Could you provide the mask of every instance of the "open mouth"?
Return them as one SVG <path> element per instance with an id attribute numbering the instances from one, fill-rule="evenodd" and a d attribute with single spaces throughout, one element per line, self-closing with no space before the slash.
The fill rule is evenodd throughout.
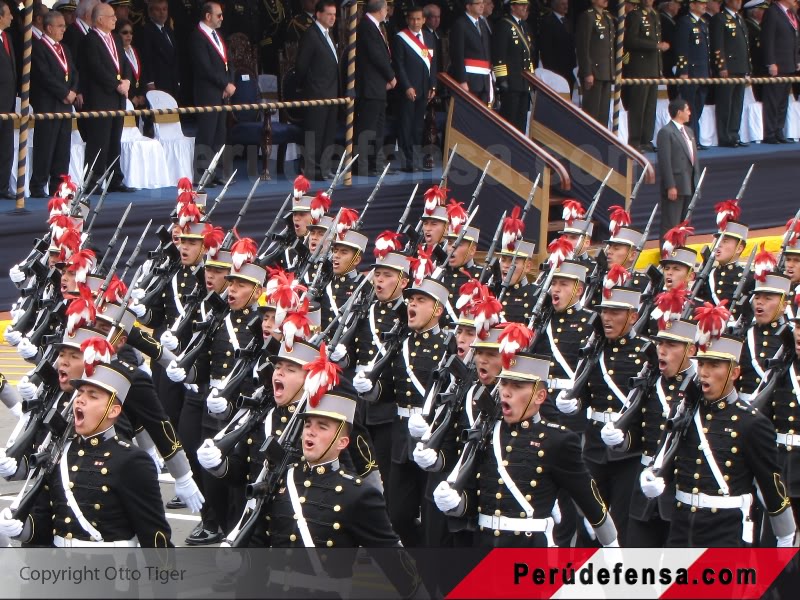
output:
<path id="1" fill-rule="evenodd" d="M 58 378 L 59 384 L 66 384 L 69 380 L 69 376 L 67 372 L 63 370 L 59 369 L 57 372 L 58 374 Z"/>
<path id="2" fill-rule="evenodd" d="M 560 295 L 558 294 L 553 294 L 552 297 L 552 302 L 554 305 L 558 305 L 560 300 Z"/>
<path id="3" fill-rule="evenodd" d="M 659 360 L 658 363 L 659 370 L 663 371 L 664 370 L 665 370 L 667 366 L 667 362 L 664 360 Z"/>
<path id="4" fill-rule="evenodd" d="M 228 301 L 229 306 L 233 306 L 236 302 L 236 298 L 229 295 L 227 299 Z"/>
<path id="5" fill-rule="evenodd" d="M 457 353 L 459 357 L 463 357 L 466 354 L 467 350 L 465 347 L 459 346 L 457 348 Z"/>
<path id="6" fill-rule="evenodd" d="M 512 408 L 510 404 L 509 403 L 505 401 L 501 401 L 500 406 L 501 404 L 501 410 L 504 417 L 506 416 L 510 416 L 512 412 Z"/>
<path id="7" fill-rule="evenodd" d="M 485 368 L 479 367 L 477 370 L 478 377 L 482 380 L 487 378 L 489 373 L 487 369 Z"/>
<path id="8" fill-rule="evenodd" d="M 707 382 L 701 380 L 700 383 L 700 385 L 701 389 L 704 393 L 709 391 L 710 387 L 710 384 Z"/>
<path id="9" fill-rule="evenodd" d="M 665 278 L 664 282 L 665 284 L 665 288 L 669 289 L 670 288 L 672 287 L 673 282 L 672 278 Z"/>
<path id="10" fill-rule="evenodd" d="M 303 442 L 303 446 L 304 450 L 311 450 L 314 446 L 314 442 L 310 440 L 304 440 Z"/>
<path id="11" fill-rule="evenodd" d="M 414 320 L 416 316 L 416 311 L 413 309 L 409 309 L 407 312 L 409 320 Z"/>
<path id="12" fill-rule="evenodd" d="M 84 413 L 82 409 L 74 406 L 73 410 L 74 422 L 75 428 L 80 427 L 84 423 L 85 417 Z"/>

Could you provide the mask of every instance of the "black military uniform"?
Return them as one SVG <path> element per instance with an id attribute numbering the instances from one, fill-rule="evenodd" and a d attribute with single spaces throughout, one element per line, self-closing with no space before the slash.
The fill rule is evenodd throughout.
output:
<path id="1" fill-rule="evenodd" d="M 710 77 L 710 58 L 711 52 L 708 26 L 703 19 L 690 13 L 679 18 L 675 40 L 676 69 L 675 76 L 681 76 L 685 75 L 691 78 L 705 78 Z M 695 133 L 695 139 L 700 140 L 699 122 L 705 103 L 708 91 L 708 86 L 698 85 L 685 85 L 680 87 L 680 94 L 689 104 L 691 112 L 690 123 Z"/>
<path id="2" fill-rule="evenodd" d="M 677 59 L 676 46 L 675 48 L 676 34 L 678 25 L 675 19 L 665 9 L 661 9 L 658 14 L 660 23 L 662 40 L 670 44 L 670 48 L 663 53 L 662 60 L 662 72 L 661 76 L 665 78 L 671 78 L 675 76 L 675 68 Z M 671 100 L 677 97 L 679 93 L 675 86 L 667 86 L 668 98 Z"/>
<path id="3" fill-rule="evenodd" d="M 739 397 L 747 401 L 752 400 L 751 396 L 762 381 L 767 370 L 766 363 L 769 359 L 773 358 L 778 350 L 782 345 L 781 337 L 777 334 L 778 329 L 785 323 L 782 312 L 778 318 L 767 325 L 759 325 L 754 322 L 746 329 L 741 361 L 741 374 L 736 383 L 736 387 L 739 393 Z"/>
<path id="4" fill-rule="evenodd" d="M 527 129 L 526 119 L 530 101 L 530 92 L 529 85 L 522 75 L 522 71 L 534 71 L 532 60 L 532 42 L 526 21 L 509 14 L 495 23 L 492 38 L 492 54 L 493 70 L 499 90 L 500 114 L 515 127 L 524 133 Z M 528 4 L 528 0 L 515 0 L 510 3 Z"/>
<path id="5" fill-rule="evenodd" d="M 754 77 L 764 77 L 768 75 L 768 71 L 764 62 L 763 50 L 761 44 L 761 23 L 752 17 L 748 10 L 748 15 L 745 20 L 746 27 L 748 32 L 748 41 L 750 52 L 751 63 Z M 762 84 L 754 84 L 751 86 L 754 97 L 757 102 L 762 102 Z"/>
<path id="6" fill-rule="evenodd" d="M 308 28 L 310 26 L 314 23 L 314 16 L 305 12 L 301 12 L 294 16 L 289 22 L 286 29 L 285 38 L 286 43 L 299 43 L 300 39 Z"/>
<path id="7" fill-rule="evenodd" d="M 733 13 L 727 6 L 711 19 L 711 46 L 715 71 L 713 76 L 720 76 L 722 71 L 727 71 L 728 77 L 743 77 L 750 74 L 750 61 L 747 28 L 739 13 Z M 738 138 L 743 108 L 744 84 L 735 85 L 719 85 L 715 91 L 716 116 L 719 145 L 732 147 L 745 144 Z"/>
<path id="8" fill-rule="evenodd" d="M 342 275 L 335 275 L 331 281 L 325 288 L 324 292 L 319 301 L 322 309 L 322 329 L 327 328 L 333 320 L 341 316 L 340 310 L 350 297 L 361 282 L 364 276 L 354 269 Z"/>
<path id="9" fill-rule="evenodd" d="M 506 321 L 526 324 L 529 322 L 535 303 L 536 291 L 534 282 L 529 281 L 526 275 L 516 284 L 509 286 L 501 302 L 503 306 L 503 314 Z"/>
<path id="10" fill-rule="evenodd" d="M 582 109 L 594 118 L 604 127 L 608 126 L 611 95 L 611 87 L 614 77 L 614 47 L 615 27 L 613 18 L 607 10 L 592 8 L 579 16 L 576 25 L 575 43 L 578 60 L 579 81 L 583 89 Z M 589 76 L 594 76 L 594 84 L 587 90 L 585 78 Z"/>
<path id="11" fill-rule="evenodd" d="M 623 67 L 623 75 L 627 78 L 659 78 L 662 73 L 662 65 L 661 52 L 658 46 L 661 42 L 661 24 L 656 12 L 649 8 L 640 6 L 627 14 L 625 22 L 625 43 L 626 61 Z M 658 85 L 646 85 L 624 86 L 622 95 L 628 115 L 629 145 L 644 150 L 653 151 L 652 141 L 655 131 L 655 114 Z M 639 5 L 642 0 L 627 0 Z"/>

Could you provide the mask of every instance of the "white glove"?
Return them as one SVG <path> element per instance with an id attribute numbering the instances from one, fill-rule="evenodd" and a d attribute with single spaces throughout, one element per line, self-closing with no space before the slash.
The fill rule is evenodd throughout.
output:
<path id="1" fill-rule="evenodd" d="M 562 516 L 558 499 L 554 503 L 553 509 L 551 511 L 551 516 L 553 517 L 555 524 L 559 524 L 561 522 Z"/>
<path id="2" fill-rule="evenodd" d="M 39 350 L 37 346 L 32 343 L 27 337 L 23 337 L 17 347 L 17 351 L 23 359 L 27 360 L 34 357 L 38 354 Z"/>
<path id="3" fill-rule="evenodd" d="M 144 289 L 136 287 L 131 293 L 131 298 L 137 302 L 143 300 L 146 294 Z"/>
<path id="4" fill-rule="evenodd" d="M 160 343 L 169 350 L 174 352 L 178 348 L 179 344 L 179 340 L 178 339 L 171 330 L 167 330 L 160 336 Z"/>
<path id="5" fill-rule="evenodd" d="M 209 394 L 206 401 L 208 412 L 212 414 L 217 414 L 225 412 L 228 407 L 228 401 L 223 397 L 218 397 L 218 391 L 215 387 Z"/>
<path id="6" fill-rule="evenodd" d="M 329 357 L 330 361 L 335 362 L 340 362 L 347 354 L 347 348 L 342 344 L 337 344 L 333 351 Z"/>
<path id="7" fill-rule="evenodd" d="M 19 283 L 23 282 L 26 278 L 25 274 L 19 267 L 19 265 L 14 265 L 9 272 L 9 276 L 13 283 Z"/>
<path id="8" fill-rule="evenodd" d="M 777 547 L 793 547 L 794 543 L 795 533 L 780 537 L 777 537 Z"/>
<path id="9" fill-rule="evenodd" d="M 427 432 L 429 425 L 425 419 L 421 414 L 413 414 L 409 417 L 408 424 L 408 428 L 412 437 L 419 439 Z"/>
<path id="10" fill-rule="evenodd" d="M 578 400 L 574 398 L 566 398 L 567 390 L 561 390 L 557 396 L 556 401 L 556 406 L 560 412 L 571 415 L 578 411 Z"/>
<path id="11" fill-rule="evenodd" d="M 207 470 L 213 469 L 219 466 L 222 462 L 222 454 L 219 448 L 217 448 L 212 439 L 206 439 L 197 451 L 197 458 L 200 465 Z"/>
<path id="12" fill-rule="evenodd" d="M 17 388 L 23 400 L 30 401 L 36 398 L 37 394 L 38 387 L 30 381 L 27 376 L 23 376 L 18 383 Z"/>
<path id="13" fill-rule="evenodd" d="M 626 435 L 620 430 L 616 429 L 613 423 L 610 422 L 605 424 L 601 431 L 601 437 L 603 442 L 610 447 L 614 447 L 623 443 Z"/>
<path id="14" fill-rule="evenodd" d="M 128 304 L 128 309 L 135 314 L 137 318 L 143 317 L 147 311 L 146 307 L 138 302 L 138 300 L 134 300 L 134 301 Z"/>
<path id="15" fill-rule="evenodd" d="M 166 370 L 167 375 L 172 382 L 179 383 L 183 382 L 186 378 L 186 372 L 184 368 L 178 367 L 176 362 L 172 361 L 168 366 Z"/>
<path id="16" fill-rule="evenodd" d="M 10 326 L 5 329 L 4 337 L 6 341 L 9 345 L 13 346 L 17 346 L 23 338 L 23 334 L 21 332 L 14 330 Z"/>
<path id="17" fill-rule="evenodd" d="M 165 464 L 162 458 L 159 454 L 155 446 L 155 444 L 146 450 L 149 455 L 153 461 L 154 465 L 156 468 L 156 472 L 160 474 Z"/>
<path id="18" fill-rule="evenodd" d="M 152 377 L 152 371 L 150 367 L 147 362 L 142 362 L 138 367 L 138 368 L 149 376 Z"/>
<path id="19" fill-rule="evenodd" d="M 23 527 L 22 521 L 12 518 L 12 514 L 10 508 L 6 507 L 0 513 L 0 534 L 5 535 L 10 538 L 18 537 L 22 533 Z"/>
<path id="20" fill-rule="evenodd" d="M 434 465 L 438 458 L 438 453 L 433 449 L 425 449 L 423 442 L 418 442 L 415 447 L 412 454 L 415 462 L 421 469 L 427 469 Z"/>
<path id="21" fill-rule="evenodd" d="M 461 502 L 461 497 L 459 493 L 452 489 L 447 481 L 443 481 L 434 489 L 433 496 L 435 503 L 439 510 L 446 513 L 453 510 L 458 507 Z"/>
<path id="22" fill-rule="evenodd" d="M 18 419 L 22 419 L 24 417 L 24 413 L 20 402 L 17 403 L 10 407 L 9 410 L 12 415 Z"/>
<path id="23" fill-rule="evenodd" d="M 186 505 L 190 512 L 195 513 L 199 512 L 203 505 L 205 499 L 194 480 L 191 471 L 175 480 L 175 493 Z"/>
<path id="24" fill-rule="evenodd" d="M 196 384 L 184 384 L 185 389 L 194 393 L 199 393 L 199 386 Z"/>
<path id="25" fill-rule="evenodd" d="M 6 456 L 5 449 L 0 449 L 0 476 L 5 478 L 13 476 L 18 471 L 18 464 L 15 458 Z"/>
<path id="26" fill-rule="evenodd" d="M 359 372 L 353 379 L 353 386 L 358 394 L 365 394 L 372 390 L 374 384 L 366 376 L 363 372 Z"/>
<path id="27" fill-rule="evenodd" d="M 12 318 L 12 324 L 16 324 L 21 316 L 26 312 L 22 309 L 13 309 L 10 311 L 10 315 Z"/>
<path id="28" fill-rule="evenodd" d="M 662 494 L 665 488 L 665 482 L 663 478 L 655 475 L 652 469 L 648 468 L 643 470 L 640 476 L 640 486 L 645 496 L 652 499 Z"/>

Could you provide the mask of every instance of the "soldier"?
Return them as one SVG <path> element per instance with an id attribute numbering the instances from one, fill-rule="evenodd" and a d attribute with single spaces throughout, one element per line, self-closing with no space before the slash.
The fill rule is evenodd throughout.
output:
<path id="1" fill-rule="evenodd" d="M 423 213 L 420 218 L 422 236 L 419 242 L 419 246 L 424 246 L 427 250 L 432 251 L 443 243 L 448 229 L 449 220 L 447 210 L 444 205 L 447 191 L 446 188 L 444 191 L 437 186 L 433 186 L 424 194 L 425 201 Z"/>
<path id="2" fill-rule="evenodd" d="M 127 373 L 106 364 L 89 364 L 83 376 L 71 381 L 71 385 L 77 390 L 73 405 L 69 408 L 74 424 L 74 435 L 65 444 L 61 458 L 62 472 L 49 475 L 37 498 L 35 507 L 24 523 L 13 518 L 10 509 L 6 508 L 0 517 L 0 533 L 34 544 L 61 547 L 130 547 L 161 548 L 172 547 L 170 529 L 163 510 L 157 474 L 148 455 L 117 435 L 114 426 L 120 415 L 130 387 Z"/>
<path id="3" fill-rule="evenodd" d="M 793 236 L 789 238 L 789 242 L 783 250 L 782 257 L 784 262 L 783 267 L 783 275 L 790 279 L 791 285 L 791 289 L 787 297 L 786 308 L 786 316 L 794 323 L 793 319 L 797 312 L 797 300 L 798 286 L 800 286 L 800 238 Z M 791 221 L 787 225 L 787 230 L 791 224 Z"/>
<path id="4" fill-rule="evenodd" d="M 750 73 L 750 63 L 747 28 L 738 12 L 742 5 L 742 0 L 725 0 L 725 8 L 712 18 L 710 27 L 715 77 L 747 77 Z M 719 85 L 715 91 L 717 131 L 720 146 L 728 147 L 747 146 L 750 144 L 741 141 L 739 135 L 743 106 L 744 84 Z"/>
<path id="5" fill-rule="evenodd" d="M 691 286 L 695 276 L 695 269 L 698 255 L 696 250 L 687 247 L 679 246 L 670 251 L 662 250 L 662 258 L 660 262 L 663 274 L 663 285 L 661 289 L 653 291 L 655 298 L 655 306 L 648 319 L 648 324 L 645 330 L 647 335 L 653 337 L 657 335 L 663 325 L 659 322 L 664 319 L 675 318 L 685 310 L 686 306 L 688 291 Z"/>
<path id="6" fill-rule="evenodd" d="M 770 3 L 766 0 L 749 0 L 744 6 L 746 17 L 745 22 L 748 32 L 748 40 L 750 51 L 751 63 L 754 77 L 764 77 L 768 75 L 768 70 L 764 61 L 763 51 L 761 43 L 761 25 L 765 10 L 769 7 Z M 760 84 L 752 84 L 752 90 L 756 102 L 761 102 L 763 86 Z"/>
<path id="7" fill-rule="evenodd" d="M 666 481 L 675 482 L 676 507 L 672 517 L 667 547 L 742 547 L 753 542 L 753 523 L 749 517 L 753 501 L 753 479 L 757 483 L 780 548 L 793 545 L 796 527 L 780 474 L 775 443 L 775 433 L 768 418 L 738 398 L 733 384 L 740 374 L 739 360 L 742 344 L 739 340 L 724 336 L 702 345 L 696 359 L 699 384 L 702 396 L 693 406 L 685 402 L 681 405 L 685 422 L 685 436 L 674 433 L 672 442 L 678 443 L 673 463 L 659 468 L 657 476 L 651 468 L 643 470 L 640 480 L 643 493 L 651 499 L 659 495 L 665 490 Z M 698 325 L 701 330 L 709 331 L 708 326 L 701 321 Z"/>
<path id="8" fill-rule="evenodd" d="M 715 237 L 722 238 L 717 242 L 714 256 L 715 266 L 711 269 L 706 284 L 701 288 L 700 299 L 710 301 L 716 305 L 721 304 L 723 300 L 727 300 L 730 307 L 733 300 L 733 296 L 745 269 L 738 261 L 747 244 L 748 232 L 747 226 L 741 223 L 733 221 L 729 221 L 721 226 Z"/>
<path id="9" fill-rule="evenodd" d="M 708 0 L 695 0 L 689 3 L 689 13 L 681 17 L 678 22 L 675 43 L 676 62 L 674 74 L 681 78 L 710 78 L 710 39 L 708 26 L 702 18 L 703 10 Z M 699 121 L 703 111 L 708 91 L 707 85 L 680 85 L 680 95 L 689 103 L 690 113 L 690 124 L 699 143 L 700 138 Z M 703 149 L 703 146 L 698 145 L 698 149 Z"/>
<path id="10" fill-rule="evenodd" d="M 308 28 L 314 23 L 314 16 L 316 0 L 302 0 L 301 4 L 302 10 L 291 19 L 287 25 L 285 37 L 285 42 L 295 44 L 299 43 L 300 39 Z"/>
<path id="11" fill-rule="evenodd" d="M 625 52 L 628 59 L 622 70 L 625 78 L 659 78 L 662 72 L 662 60 L 661 53 L 669 50 L 670 44 L 661 40 L 661 23 L 656 13 L 652 8 L 653 0 L 625 0 L 637 8 L 627 13 L 625 21 Z M 655 152 L 652 142 L 655 131 L 655 114 L 658 86 L 654 84 L 626 86 L 623 89 L 623 98 L 628 115 L 629 138 L 628 144 L 642 151 Z"/>
<path id="12" fill-rule="evenodd" d="M 583 306 L 590 308 L 596 307 L 603 300 L 603 290 L 609 291 L 614 287 L 624 285 L 643 292 L 649 281 L 645 274 L 633 271 L 638 255 L 637 245 L 641 242 L 642 233 L 627 227 L 619 227 L 616 233 L 612 232 L 603 250 L 609 268 L 608 272 L 601 273 L 603 280 L 595 284 L 594 288 L 587 286 L 582 302 Z M 598 276 L 597 268 L 593 275 Z"/>
<path id="13" fill-rule="evenodd" d="M 535 302 L 536 295 L 535 284 L 527 278 L 531 271 L 535 248 L 534 243 L 521 240 L 513 243 L 514 249 L 505 244 L 499 254 L 500 274 L 502 278 L 497 284 L 495 290 L 498 297 L 502 294 L 503 316 L 506 321 L 526 324 L 530 319 Z M 501 287 L 508 279 L 508 286 L 503 294 Z M 509 281 L 508 278 L 513 265 L 514 271 Z"/>
<path id="14" fill-rule="evenodd" d="M 447 264 L 442 266 L 440 272 L 435 275 L 449 292 L 449 300 L 446 306 L 447 314 L 453 323 L 459 318 L 455 308 L 455 303 L 462 285 L 473 279 L 478 279 L 481 270 L 474 263 L 473 258 L 477 249 L 480 234 L 480 230 L 472 226 L 460 225 L 466 228 L 466 232 L 458 246 L 452 252 Z M 454 244 L 459 235 L 459 229 L 455 229 L 451 219 L 451 226 L 446 237 Z"/>
<path id="15" fill-rule="evenodd" d="M 608 0 L 592 0 L 592 7 L 577 18 L 575 40 L 579 71 L 578 75 L 583 91 L 582 109 L 605 127 L 608 127 L 611 95 L 611 85 L 614 78 L 614 47 L 615 27 L 613 19 L 606 9 L 608 5 Z"/>
<path id="16" fill-rule="evenodd" d="M 678 26 L 676 20 L 681 7 L 681 2 L 674 0 L 660 0 L 659 7 L 659 14 L 662 36 L 662 40 L 669 44 L 669 49 L 664 52 L 662 59 L 662 72 L 661 76 L 665 78 L 671 78 L 675 76 L 676 72 L 677 50 L 675 46 L 676 42 L 676 32 Z M 674 99 L 679 93 L 675 86 L 667 86 L 669 100 Z"/>
<path id="17" fill-rule="evenodd" d="M 332 257 L 333 279 L 324 287 L 324 293 L 319 300 L 322 307 L 322 323 L 323 329 L 328 327 L 333 320 L 341 316 L 341 308 L 361 282 L 364 275 L 358 272 L 357 268 L 361 261 L 368 243 L 368 237 L 358 232 L 349 229 L 342 235 L 335 235 L 332 246 Z M 345 354 L 337 355 L 333 353 L 330 358 L 335 362 L 342 359 Z"/>
<path id="18" fill-rule="evenodd" d="M 454 490 L 448 481 L 441 482 L 435 492 L 435 501 L 440 510 L 453 515 L 473 514 L 476 506 L 478 530 L 475 537 L 475 546 L 502 547 L 545 547 L 554 545 L 552 534 L 557 492 L 566 488 L 578 504 L 595 530 L 600 543 L 605 546 L 618 546 L 616 529 L 596 486 L 579 457 L 580 443 L 578 436 L 564 427 L 544 420 L 538 411 L 547 398 L 548 361 L 526 354 L 518 354 L 500 373 L 498 402 L 502 410 L 502 419 L 498 420 L 491 432 L 493 452 L 484 454 L 477 469 L 478 477 L 469 481 L 467 491 Z"/>
<path id="19" fill-rule="evenodd" d="M 526 20 L 529 12 L 529 0 L 510 0 L 509 14 L 497 21 L 493 31 L 492 45 L 493 72 L 496 79 L 499 92 L 500 114 L 515 127 L 524 133 L 527 129 L 526 119 L 530 102 L 530 92 L 528 84 L 522 75 L 522 71 L 533 72 L 534 68 L 532 61 L 532 43 Z"/>

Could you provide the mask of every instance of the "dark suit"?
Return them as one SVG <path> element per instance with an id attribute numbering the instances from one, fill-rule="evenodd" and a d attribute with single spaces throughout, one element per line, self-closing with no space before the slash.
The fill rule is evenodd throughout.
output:
<path id="1" fill-rule="evenodd" d="M 197 106 L 212 105 L 219 105 L 223 103 L 223 93 L 227 85 L 233 82 L 233 66 L 228 55 L 228 62 L 224 61 L 213 43 L 198 27 L 191 33 L 190 42 L 194 77 L 193 86 L 194 100 Z M 195 140 L 194 161 L 195 180 L 199 180 L 209 163 L 225 142 L 226 132 L 226 114 L 222 112 L 197 115 L 197 132 Z M 220 41 L 227 54 L 228 50 L 220 37 Z"/>
<path id="2" fill-rule="evenodd" d="M 615 25 L 613 19 L 608 11 L 598 11 L 592 8 L 580 14 L 577 21 L 575 38 L 580 84 L 585 85 L 585 77 L 594 76 L 594 82 L 591 88 L 583 90 L 582 109 L 594 118 L 604 127 L 608 126 L 609 117 L 611 84 L 614 78 L 614 47 Z"/>
<path id="3" fill-rule="evenodd" d="M 116 89 L 122 79 L 132 80 L 132 75 L 130 66 L 126 59 L 120 38 L 113 34 L 120 69 L 115 65 L 107 47 L 97 31 L 92 28 L 80 45 L 79 71 L 82 75 L 80 88 L 84 94 L 84 111 L 104 110 L 118 110 L 125 109 L 126 97 L 118 93 Z M 92 162 L 98 156 L 93 175 L 98 178 L 106 169 L 109 164 L 120 155 L 120 141 L 123 125 L 123 117 L 100 119 L 89 119 L 85 126 L 86 134 L 86 160 Z M 117 166 L 112 184 L 122 183 L 123 174 Z"/>
<path id="4" fill-rule="evenodd" d="M 437 73 L 443 72 L 444 65 L 443 62 L 444 58 L 442 50 L 442 39 L 439 32 L 430 29 L 426 26 L 424 24 L 422 29 L 425 33 L 425 38 L 427 39 L 429 34 L 434 40 L 434 45 L 430 47 L 434 50 L 433 62 Z"/>
<path id="5" fill-rule="evenodd" d="M 676 63 L 676 76 L 687 75 L 691 78 L 705 78 L 710 77 L 710 47 L 708 26 L 703 19 L 687 14 L 679 19 L 675 39 Z M 691 119 L 690 124 L 695 133 L 695 137 L 699 138 L 699 122 L 705 103 L 708 87 L 699 85 L 685 85 L 680 87 L 680 94 L 689 104 L 691 111 Z"/>
<path id="6" fill-rule="evenodd" d="M 68 48 L 60 44 L 68 65 L 68 75 L 65 71 L 48 42 L 43 39 L 33 41 L 30 98 L 31 104 L 34 110 L 39 113 L 56 112 L 71 112 L 73 105 L 62 102 L 71 91 L 78 93 L 78 74 L 75 63 Z M 49 190 L 52 194 L 60 175 L 68 173 L 70 157 L 70 142 L 72 121 L 68 119 L 40 120 L 36 125 L 36 133 L 34 137 L 33 166 L 30 184 L 31 191 L 43 191 L 48 184 L 48 180 L 53 180 L 54 184 Z"/>
<path id="7" fill-rule="evenodd" d="M 794 26 L 783 8 L 773 3 L 766 11 L 763 18 L 761 36 L 764 66 L 777 65 L 778 76 L 794 75 L 800 62 L 800 51 L 798 39 L 797 20 L 796 14 Z M 763 107 L 764 140 L 784 139 L 784 130 L 790 90 L 790 84 L 773 84 L 764 86 L 762 93 Z"/>
<path id="8" fill-rule="evenodd" d="M 328 99 L 337 97 L 340 87 L 338 61 L 319 25 L 315 23 L 306 30 L 299 43 L 295 67 L 298 90 L 302 99 Z M 304 151 L 305 163 L 305 175 L 309 178 L 319 178 L 330 170 L 330 155 L 326 155 L 323 162 L 323 153 L 334 144 L 338 107 L 333 106 L 306 108 L 304 123 L 305 133 Z"/>
<path id="9" fill-rule="evenodd" d="M 523 71 L 533 72 L 531 40 L 526 21 L 517 22 L 515 18 L 510 15 L 496 22 L 492 39 L 493 70 L 501 93 L 499 113 L 520 131 L 525 132 L 527 115 L 530 102 L 530 92 L 529 85 L 523 76 Z"/>
<path id="10" fill-rule="evenodd" d="M 386 85 L 395 78 L 389 49 L 381 31 L 368 14 L 364 14 L 357 27 L 357 41 L 355 73 L 356 81 L 355 130 L 358 159 L 358 172 L 363 175 L 369 170 L 377 168 L 378 155 L 383 144 L 385 118 L 386 114 Z"/>
<path id="11" fill-rule="evenodd" d="M 489 73 L 482 73 L 468 72 L 469 69 L 490 70 L 490 41 L 491 35 L 485 21 L 479 20 L 481 29 L 480 33 L 472 20 L 466 13 L 453 22 L 449 35 L 450 63 L 450 74 L 459 83 L 468 83 L 469 91 L 484 102 L 489 103 L 492 85 Z M 478 61 L 468 67 L 465 61 Z"/>
<path id="12" fill-rule="evenodd" d="M 73 58 L 76 59 L 80 56 L 80 47 L 86 35 L 76 19 L 76 20 L 73 24 L 66 28 L 63 38 L 62 43 L 68 47 Z"/>
<path id="13" fill-rule="evenodd" d="M 153 22 L 147 22 L 143 28 L 139 46 L 144 69 L 147 74 L 146 84 L 153 83 L 156 90 L 164 91 L 178 100 L 181 86 L 181 70 L 179 64 L 177 42 L 174 32 L 166 25 L 161 30 Z"/>
<path id="14" fill-rule="evenodd" d="M 761 77 L 766 76 L 768 72 L 763 57 L 763 52 L 761 40 L 761 24 L 750 17 L 745 20 L 748 31 L 748 41 L 751 52 L 752 73 L 754 77 Z M 752 87 L 754 97 L 757 102 L 762 102 L 762 92 L 764 85 L 755 83 Z"/>
<path id="15" fill-rule="evenodd" d="M 661 182 L 660 234 L 662 239 L 667 231 L 682 221 L 687 210 L 689 202 L 698 182 L 700 170 L 695 136 L 690 127 L 684 126 L 684 130 L 691 141 L 692 149 L 691 153 L 684 137 L 673 121 L 669 121 L 657 134 L 658 170 Z M 670 201 L 667 197 L 667 190 L 672 187 L 676 187 L 678 196 L 677 201 Z"/>
<path id="16" fill-rule="evenodd" d="M 624 46 L 628 61 L 623 67 L 623 75 L 627 78 L 656 78 L 661 76 L 662 72 L 661 52 L 657 46 L 661 41 L 661 26 L 659 17 L 655 11 L 641 7 L 628 13 L 625 22 Z M 629 144 L 635 148 L 646 147 L 652 143 L 655 125 L 655 117 L 658 89 L 658 85 L 638 85 L 623 87 L 622 98 L 628 113 Z"/>
<path id="17" fill-rule="evenodd" d="M 428 93 L 436 85 L 436 72 L 435 37 L 430 31 L 423 28 L 421 32 L 424 44 L 429 50 L 427 62 L 404 38 L 405 34 L 413 36 L 412 32 L 406 30 L 394 37 L 392 44 L 392 58 L 397 78 L 399 126 L 398 139 L 404 168 L 419 168 L 421 155 L 420 151 L 423 141 L 424 122 Z M 416 91 L 416 101 L 407 99 L 406 92 L 410 87 Z"/>
<path id="18" fill-rule="evenodd" d="M 750 74 L 750 65 L 747 29 L 741 16 L 732 14 L 725 7 L 711 19 L 710 32 L 715 71 L 715 77 L 722 71 L 727 71 L 729 77 L 742 77 Z M 719 85 L 715 91 L 716 117 L 719 146 L 732 146 L 738 144 L 743 106 L 744 84 L 735 85 Z"/>
<path id="19" fill-rule="evenodd" d="M 14 113 L 17 93 L 17 69 L 13 43 L 8 35 L 8 30 L 4 30 L 2 36 L 8 43 L 10 53 L 7 52 L 0 41 L 0 112 Z M 14 124 L 12 120 L 0 121 L 0 193 L 8 189 L 13 161 L 13 140 Z"/>
<path id="20" fill-rule="evenodd" d="M 569 20 L 565 17 L 563 21 L 553 12 L 544 17 L 541 23 L 541 30 L 538 40 L 534 37 L 534 42 L 538 51 L 543 67 L 560 75 L 566 79 L 572 93 L 575 83 L 575 77 L 574 70 L 577 65 L 575 41 Z"/>
<path id="21" fill-rule="evenodd" d="M 661 30 L 661 40 L 670 44 L 670 48 L 662 53 L 662 76 L 666 78 L 673 78 L 676 61 L 675 38 L 678 25 L 675 19 L 669 13 L 661 11 L 659 15 Z M 677 86 L 667 86 L 669 100 L 673 99 L 678 96 Z"/>

